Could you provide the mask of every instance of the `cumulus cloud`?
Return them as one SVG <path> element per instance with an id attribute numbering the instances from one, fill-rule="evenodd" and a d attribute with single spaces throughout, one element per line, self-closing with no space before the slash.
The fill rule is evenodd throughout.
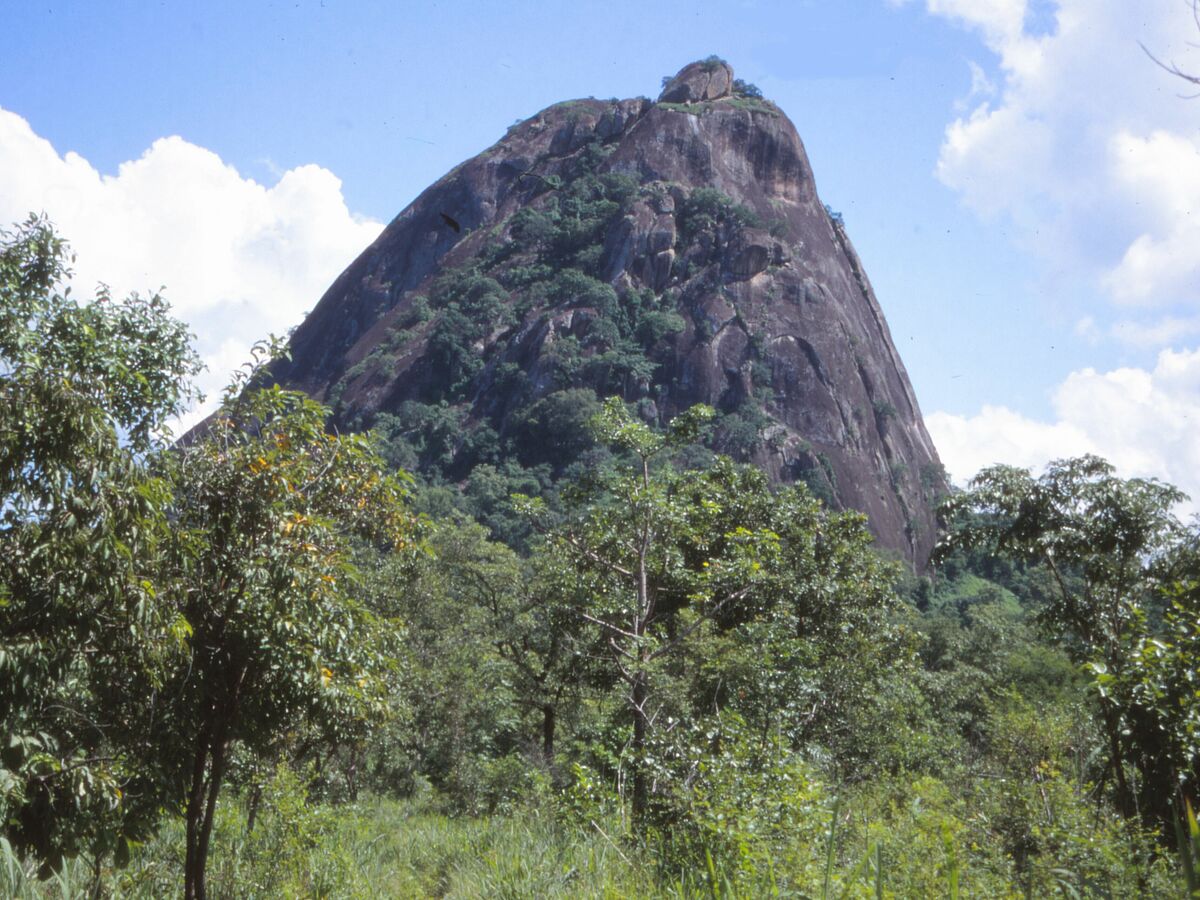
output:
<path id="1" fill-rule="evenodd" d="M 1109 459 L 1124 477 L 1158 477 L 1177 485 L 1194 499 L 1183 512 L 1200 511 L 1200 350 L 1186 351 L 1160 351 L 1154 369 L 1120 368 L 1103 373 L 1089 368 L 1072 373 L 1053 393 L 1054 422 L 1040 422 L 1004 407 L 986 406 L 975 416 L 961 416 L 938 412 L 927 417 L 927 424 L 945 464 L 955 482 L 964 484 L 981 468 L 999 462 L 1037 469 L 1051 459 L 1091 452 Z"/>
<path id="2" fill-rule="evenodd" d="M 981 98 L 990 98 L 996 94 L 996 86 L 982 66 L 972 60 L 968 60 L 968 64 L 971 75 L 971 85 L 970 90 L 966 97 L 956 103 L 956 109 L 962 111 L 972 107 L 971 105 Z"/>
<path id="3" fill-rule="evenodd" d="M 1177 0 L 1053 0 L 1053 28 L 1032 29 L 1035 9 L 1025 0 L 926 0 L 926 11 L 976 30 L 994 57 L 998 81 L 994 97 L 977 93 L 979 75 L 972 69 L 972 94 L 976 99 L 946 127 L 936 175 L 982 216 L 1003 216 L 1014 222 L 1026 246 L 1040 253 L 1056 274 L 1075 277 L 1118 306 L 1138 308 L 1143 318 L 1169 317 L 1200 309 L 1200 256 L 1194 252 L 1200 238 L 1200 134 L 1195 127 L 1196 104 L 1180 97 L 1189 86 L 1148 59 L 1141 44 L 1164 60 L 1200 70 L 1200 58 L 1187 52 L 1198 34 L 1188 3 Z"/>
<path id="4" fill-rule="evenodd" d="M 931 13 L 963 21 L 981 29 L 989 43 L 1005 45 L 1022 37 L 1026 8 L 1026 0 L 928 0 L 927 7 Z"/>
<path id="5" fill-rule="evenodd" d="M 43 210 L 68 240 L 76 254 L 74 290 L 85 293 L 102 281 L 118 295 L 163 287 L 176 315 L 188 323 L 197 337 L 197 348 L 210 368 L 200 386 L 213 398 L 255 341 L 298 324 L 339 272 L 379 234 L 383 224 L 351 214 L 343 199 L 340 180 L 327 170 L 311 164 L 282 172 L 273 187 L 245 178 L 211 151 L 175 136 L 158 139 L 137 159 L 122 163 L 115 174 L 102 174 L 76 152 L 59 153 L 20 116 L 0 108 L 0 223 L 11 223 Z"/>
<path id="6" fill-rule="evenodd" d="M 1200 264 L 1195 250 L 1200 244 L 1200 142 L 1194 137 L 1158 130 L 1147 136 L 1138 136 L 1126 131 L 1119 132 L 1111 141 L 1115 187 L 1124 193 L 1130 203 L 1139 206 L 1152 217 L 1157 226 L 1138 235 L 1127 248 L 1120 261 L 1105 277 L 1105 284 L 1119 303 L 1139 305 L 1160 305 L 1165 298 L 1185 296 L 1190 290 L 1194 295 Z"/>

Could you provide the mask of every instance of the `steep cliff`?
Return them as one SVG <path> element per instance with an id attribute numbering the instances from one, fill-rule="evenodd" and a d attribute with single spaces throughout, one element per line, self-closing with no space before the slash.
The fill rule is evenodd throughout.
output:
<path id="1" fill-rule="evenodd" d="M 763 466 L 778 481 L 803 480 L 832 504 L 864 511 L 880 543 L 923 565 L 935 535 L 928 499 L 945 488 L 940 465 L 878 302 L 841 222 L 821 204 L 801 139 L 786 115 L 735 79 L 726 63 L 710 60 L 688 66 L 666 85 L 660 99 L 561 102 L 516 125 L 497 144 L 462 164 L 422 193 L 336 281 L 291 340 L 291 360 L 276 371 L 280 379 L 330 403 L 343 427 L 367 427 L 389 413 L 389 427 L 410 437 L 416 466 L 435 466 L 448 480 L 465 479 L 476 465 L 510 459 L 560 470 L 566 457 L 588 445 L 577 415 L 602 395 L 621 394 L 650 422 L 663 422 L 694 403 L 709 403 L 722 412 L 716 446 Z"/>

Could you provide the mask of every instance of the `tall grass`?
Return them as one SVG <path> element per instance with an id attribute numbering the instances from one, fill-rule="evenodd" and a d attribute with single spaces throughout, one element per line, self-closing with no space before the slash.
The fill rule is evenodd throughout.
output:
<path id="1" fill-rule="evenodd" d="M 1180 865 L 1186 884 L 1188 898 L 1200 898 L 1200 826 L 1189 802 L 1185 801 L 1183 810 L 1179 811 L 1175 820 L 1176 836 Z"/>
<path id="2" fill-rule="evenodd" d="M 38 867 L 20 858 L 6 839 L 0 836 L 0 897 L 11 900 L 73 900 L 89 896 L 93 879 L 93 869 L 82 860 L 67 860 L 60 870 L 45 880 L 38 880 L 36 872 Z"/>
<path id="3" fill-rule="evenodd" d="M 531 807 L 492 817 L 454 817 L 423 801 L 376 800 L 336 807 L 313 805 L 286 783 L 260 814 L 253 833 L 247 833 L 245 808 L 235 799 L 221 807 L 209 870 L 209 887 L 212 898 L 551 898 L 676 898 L 680 900 L 747 900 L 772 897 L 865 898 L 1024 896 L 1011 871 L 989 872 L 981 849 L 941 817 L 915 805 L 884 821 L 857 796 L 837 804 L 824 833 L 750 870 L 710 852 L 692 864 L 665 856 L 652 842 L 641 847 L 620 836 L 620 822 L 596 819 L 582 825 L 565 823 L 548 808 Z M 181 889 L 183 833 L 180 824 L 171 822 L 148 844 L 138 849 L 126 871 L 102 871 L 102 896 L 128 898 L 176 897 Z M 38 882 L 33 868 L 0 839 L 0 898 L 19 900 L 80 900 L 93 895 L 93 869 L 87 860 L 69 860 L 53 878 Z M 1200 830 L 1193 815 L 1181 826 L 1181 856 L 1174 883 L 1150 873 L 1151 896 L 1196 896 L 1197 863 L 1200 859 Z M 1064 871 L 1046 896 L 1134 896 Z"/>

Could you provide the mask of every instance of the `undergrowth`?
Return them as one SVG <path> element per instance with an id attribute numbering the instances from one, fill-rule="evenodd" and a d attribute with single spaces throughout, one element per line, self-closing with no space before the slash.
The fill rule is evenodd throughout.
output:
<path id="1" fill-rule="evenodd" d="M 232 799 L 220 809 L 209 871 L 209 893 L 212 898 L 639 898 L 878 897 L 1187 896 L 1184 879 L 1174 877 L 1165 859 L 1138 858 L 1146 844 L 1097 822 L 1081 824 L 1072 838 L 1077 847 L 1060 847 L 1058 859 L 1039 860 L 1035 877 L 1020 877 L 999 847 L 988 846 L 981 814 L 931 778 L 904 788 L 847 795 L 847 799 L 818 797 L 813 786 L 804 788 L 803 813 L 789 822 L 790 832 L 770 836 L 770 852 L 763 855 L 759 835 L 741 830 L 732 808 L 714 809 L 707 846 L 687 845 L 687 836 L 660 834 L 638 844 L 622 836 L 622 823 L 615 813 L 595 817 L 551 803 L 535 804 L 491 817 L 445 815 L 431 795 L 423 800 L 374 799 L 337 806 L 309 802 L 299 777 L 283 769 L 266 788 L 253 832 L 248 830 L 246 799 Z M 0 896 L 17 900 L 73 900 L 87 897 L 160 898 L 179 894 L 183 846 L 182 825 L 173 821 L 137 852 L 127 870 L 94 869 L 87 859 L 70 860 L 50 879 L 42 881 L 0 840 Z M 1078 866 L 1082 844 L 1090 844 L 1091 868 Z"/>

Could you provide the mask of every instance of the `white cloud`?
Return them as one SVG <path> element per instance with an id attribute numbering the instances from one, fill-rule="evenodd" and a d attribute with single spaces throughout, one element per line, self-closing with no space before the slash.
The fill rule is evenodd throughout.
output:
<path id="1" fill-rule="evenodd" d="M 1132 320 L 1119 320 L 1112 325 L 1110 332 L 1121 343 L 1139 348 L 1153 348 L 1179 345 L 1183 340 L 1200 335 L 1200 316 L 1182 318 L 1174 316 L 1167 316 L 1147 322 Z"/>
<path id="2" fill-rule="evenodd" d="M 212 399 L 255 341 L 297 325 L 340 271 L 379 234 L 383 224 L 350 214 L 342 195 L 340 179 L 327 170 L 312 164 L 287 170 L 271 188 L 244 177 L 213 152 L 175 136 L 159 139 L 137 159 L 120 164 L 116 175 L 103 175 L 75 152 L 59 153 L 17 114 L 0 109 L 0 223 L 14 223 L 34 211 L 45 211 L 76 252 L 74 289 L 84 295 L 102 281 L 118 295 L 162 287 L 175 312 L 196 333 L 198 348 L 210 368 L 200 385 Z"/>
<path id="3" fill-rule="evenodd" d="M 1039 422 L 1004 407 L 986 406 L 976 415 L 967 417 L 938 412 L 927 417 L 927 426 L 954 481 L 965 484 L 980 468 L 999 462 L 1037 469 L 1052 459 L 1092 452 L 1108 458 L 1124 477 L 1159 477 L 1181 488 L 1194 499 L 1182 512 L 1200 510 L 1200 350 L 1186 351 L 1160 351 L 1154 369 L 1121 368 L 1101 373 L 1089 368 L 1072 373 L 1053 393 L 1056 422 Z"/>
<path id="4" fill-rule="evenodd" d="M 1120 262 L 1106 277 L 1105 283 L 1118 301 L 1126 304 L 1157 305 L 1165 298 L 1177 297 L 1195 290 L 1200 261 L 1196 257 L 1195 248 L 1200 245 L 1200 143 L 1194 138 L 1159 130 L 1146 137 L 1138 137 L 1124 130 L 1113 137 L 1111 151 L 1116 186 L 1124 191 L 1132 204 L 1139 205 L 1152 215 L 1158 226 L 1141 234 L 1129 245 Z"/>
<path id="5" fill-rule="evenodd" d="M 966 484 L 980 469 L 1000 463 L 1034 469 L 1039 468 L 1051 459 L 1077 455 L 1091 451 L 1093 446 L 1085 433 L 1074 426 L 1063 423 L 1046 423 L 1032 420 L 1006 407 L 985 405 L 977 415 L 967 417 L 938 411 L 926 416 L 926 422 L 942 460 L 955 484 Z"/>
<path id="6" fill-rule="evenodd" d="M 1189 86 L 1148 59 L 1141 46 L 1185 71 L 1200 71 L 1200 58 L 1188 46 L 1200 37 L 1189 3 L 1178 0 L 1052 0 L 1054 28 L 1037 30 L 1026 0 L 924 0 L 927 11 L 976 30 L 994 56 L 996 93 L 978 93 L 979 77 L 972 68 L 968 108 L 946 127 L 936 175 L 981 217 L 1003 217 L 1015 225 L 1020 242 L 1044 260 L 1053 285 L 1076 285 L 1089 307 L 1075 314 L 1074 337 L 1093 344 L 1106 337 L 1139 350 L 1160 350 L 1152 367 L 1076 370 L 1052 392 L 1053 420 L 1040 422 L 1002 405 L 991 405 L 970 416 L 934 413 L 926 421 L 953 479 L 963 483 L 984 466 L 1001 462 L 1037 469 L 1051 459 L 1091 452 L 1109 458 L 1124 476 L 1152 476 L 1176 484 L 1195 498 L 1184 512 L 1200 510 L 1200 350 L 1169 349 L 1200 335 L 1200 154 L 1196 102 L 1180 98 Z"/>
<path id="7" fill-rule="evenodd" d="M 989 43 L 1005 44 L 1021 37 L 1026 9 L 1026 0 L 928 0 L 927 7 L 931 13 L 958 20 L 981 29 Z"/>
<path id="8" fill-rule="evenodd" d="M 1188 3 L 1177 0 L 1055 0 L 1053 31 L 1035 34 L 1028 29 L 1032 18 L 1024 0 L 926 0 L 927 11 L 977 30 L 997 62 L 998 95 L 981 98 L 947 126 L 936 174 L 980 214 L 1006 217 L 1016 224 L 1025 244 L 1041 254 L 1056 274 L 1078 276 L 1119 304 L 1178 311 L 1200 309 L 1200 256 L 1194 252 L 1200 238 L 1200 133 L 1196 128 L 1196 102 L 1179 97 L 1189 86 L 1148 59 L 1139 44 L 1186 70 L 1200 70 L 1200 58 L 1187 55 L 1188 43 L 1200 37 Z M 972 70 L 973 96 L 980 78 Z"/>

